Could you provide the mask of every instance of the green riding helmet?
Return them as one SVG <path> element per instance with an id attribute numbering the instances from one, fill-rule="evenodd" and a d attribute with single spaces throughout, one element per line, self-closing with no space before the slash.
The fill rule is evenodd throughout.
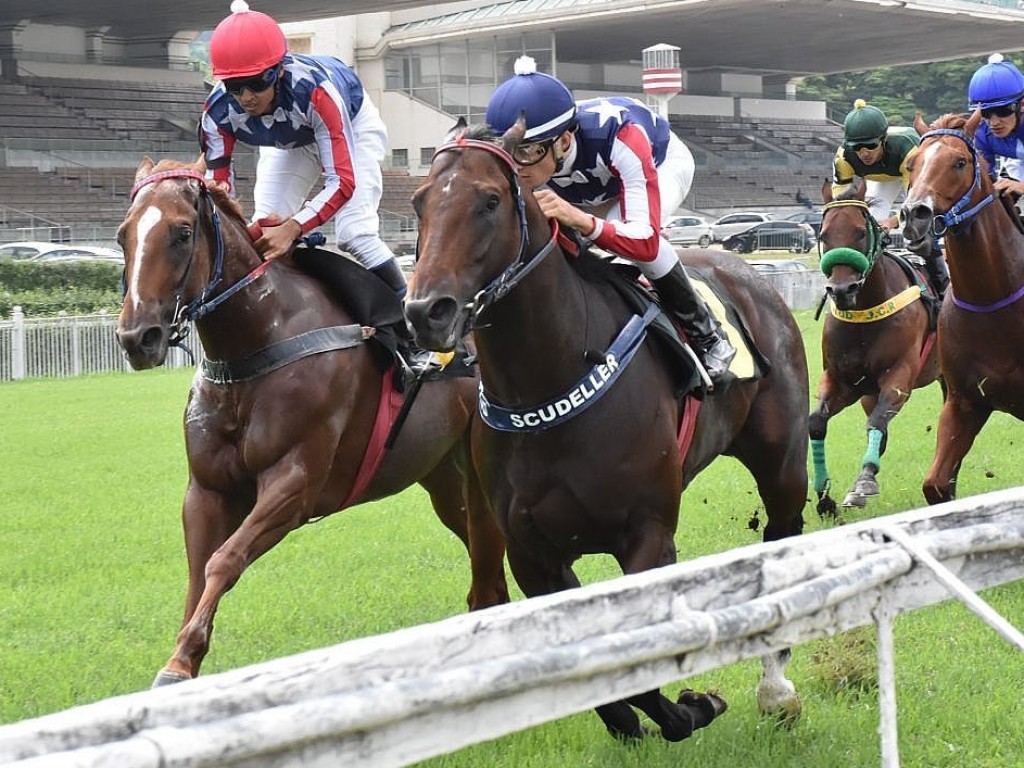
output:
<path id="1" fill-rule="evenodd" d="M 845 137 L 844 146 L 851 149 L 858 144 L 870 143 L 884 138 L 888 128 L 888 122 L 883 112 L 876 107 L 868 105 L 863 99 L 857 99 L 854 104 L 854 109 L 848 113 L 844 121 L 844 131 Z"/>

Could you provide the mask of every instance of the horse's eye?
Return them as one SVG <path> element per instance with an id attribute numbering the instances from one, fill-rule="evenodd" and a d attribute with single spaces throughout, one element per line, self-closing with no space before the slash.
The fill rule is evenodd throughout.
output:
<path id="1" fill-rule="evenodd" d="M 489 195 L 485 203 L 485 210 L 488 212 L 492 212 L 498 208 L 500 202 L 500 198 L 497 194 Z"/>
<path id="2" fill-rule="evenodd" d="M 958 158 L 956 166 L 958 170 L 964 168 L 968 164 L 966 159 L 961 157 L 962 158 Z"/>
<path id="3" fill-rule="evenodd" d="M 177 244 L 183 244 L 191 242 L 193 232 L 192 227 L 188 225 L 183 225 L 180 229 L 177 235 Z"/>

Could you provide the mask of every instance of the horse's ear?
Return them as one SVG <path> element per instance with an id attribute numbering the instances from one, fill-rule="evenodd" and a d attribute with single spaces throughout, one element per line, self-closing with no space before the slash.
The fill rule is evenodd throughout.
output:
<path id="1" fill-rule="evenodd" d="M 205 160 L 205 153 L 201 153 L 198 158 L 194 165 L 195 170 L 200 173 L 205 174 L 207 170 L 207 166 Z"/>
<path id="2" fill-rule="evenodd" d="M 447 133 L 444 140 L 444 143 L 448 143 L 457 140 L 461 135 L 465 133 L 468 128 L 468 124 L 464 117 L 460 116 L 456 122 Z"/>
<path id="3" fill-rule="evenodd" d="M 924 135 L 931 128 L 924 120 L 920 113 L 915 113 L 914 127 L 919 135 Z"/>
<path id="4" fill-rule="evenodd" d="M 832 202 L 833 198 L 832 191 L 832 182 L 829 178 L 825 178 L 821 190 L 822 198 L 825 204 Z"/>
<path id="5" fill-rule="evenodd" d="M 151 174 L 155 162 L 149 156 L 144 156 L 140 164 L 137 169 L 135 177 L 135 182 Z"/>
<path id="6" fill-rule="evenodd" d="M 853 197 L 861 201 L 865 201 L 866 185 L 866 181 L 861 177 L 855 177 L 853 189 Z"/>
<path id="7" fill-rule="evenodd" d="M 504 149 L 511 154 L 513 151 L 522 141 L 526 131 L 526 123 L 525 112 L 521 111 L 516 122 L 506 130 L 501 139 L 502 144 Z"/>
<path id="8" fill-rule="evenodd" d="M 982 119 L 981 108 L 976 108 L 964 125 L 964 131 L 970 135 L 973 136 Z"/>

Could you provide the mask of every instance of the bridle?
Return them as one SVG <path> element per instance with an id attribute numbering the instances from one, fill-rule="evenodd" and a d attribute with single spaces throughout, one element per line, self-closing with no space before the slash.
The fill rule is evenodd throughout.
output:
<path id="1" fill-rule="evenodd" d="M 932 129 L 921 136 L 921 145 L 926 139 L 942 136 L 952 136 L 964 142 L 970 151 L 974 170 L 974 175 L 972 185 L 956 203 L 945 213 L 936 215 L 932 223 L 932 235 L 937 236 L 943 236 L 948 229 L 957 227 L 968 222 L 984 208 L 995 200 L 995 194 L 991 192 L 975 205 L 968 208 L 976 190 L 981 190 L 981 170 L 975 142 L 972 136 L 961 130 L 948 128 Z"/>
<path id="2" fill-rule="evenodd" d="M 224 243 L 219 214 L 203 174 L 195 170 L 182 168 L 162 171 L 147 176 L 135 182 L 129 194 L 132 204 L 142 188 L 170 179 L 187 179 L 197 182 L 199 192 L 196 210 L 196 218 L 192 233 L 192 247 L 187 268 L 175 291 L 175 306 L 168 345 L 188 350 L 183 344 L 190 332 L 192 322 L 208 314 L 263 274 L 272 262 L 264 261 L 240 280 L 218 294 L 213 295 L 223 278 L 224 264 Z M 184 299 L 184 293 L 191 277 L 205 208 L 209 209 L 216 244 L 215 253 L 210 275 L 199 295 L 186 303 Z"/>
<path id="3" fill-rule="evenodd" d="M 529 259 L 526 253 L 529 236 L 525 205 L 518 174 L 519 165 L 507 151 L 495 142 L 468 138 L 461 136 L 440 146 L 434 153 L 432 161 L 443 153 L 471 149 L 483 150 L 500 159 L 511 172 L 509 177 L 519 223 L 519 245 L 516 259 L 493 280 L 476 294 L 463 308 L 469 319 L 467 330 L 472 330 L 482 312 L 505 296 L 548 256 L 555 248 L 558 236 L 558 226 L 556 220 L 551 222 L 552 234 L 546 245 Z"/>
<path id="4" fill-rule="evenodd" d="M 861 210 L 864 216 L 868 238 L 868 249 L 863 253 L 853 248 L 847 247 L 831 248 L 820 256 L 820 264 L 822 272 L 829 276 L 833 267 L 839 264 L 846 264 L 859 272 L 862 276 L 858 282 L 861 286 L 877 262 L 884 249 L 885 238 L 881 227 L 870 211 L 869 204 L 856 198 L 847 200 L 834 200 L 823 205 L 823 217 L 829 210 L 852 207 Z"/>

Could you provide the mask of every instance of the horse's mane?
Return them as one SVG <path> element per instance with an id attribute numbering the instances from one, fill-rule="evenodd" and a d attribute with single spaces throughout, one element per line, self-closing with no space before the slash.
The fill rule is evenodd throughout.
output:
<path id="1" fill-rule="evenodd" d="M 487 123 L 477 123 L 466 126 L 462 134 L 463 138 L 471 140 L 493 141 L 497 138 L 492 128 Z"/>
<path id="2" fill-rule="evenodd" d="M 948 113 L 939 117 L 929 126 L 933 129 L 947 128 L 950 129 L 962 130 L 970 116 L 962 113 Z"/>
<path id="3" fill-rule="evenodd" d="M 232 198 L 224 186 L 217 184 L 208 184 L 207 188 L 218 208 L 233 218 L 241 225 L 245 227 L 247 223 L 242 211 L 241 205 L 236 199 Z M 157 173 L 167 170 L 185 169 L 205 174 L 206 169 L 205 164 L 202 160 L 192 163 L 166 158 L 158 161 L 149 173 Z"/>

